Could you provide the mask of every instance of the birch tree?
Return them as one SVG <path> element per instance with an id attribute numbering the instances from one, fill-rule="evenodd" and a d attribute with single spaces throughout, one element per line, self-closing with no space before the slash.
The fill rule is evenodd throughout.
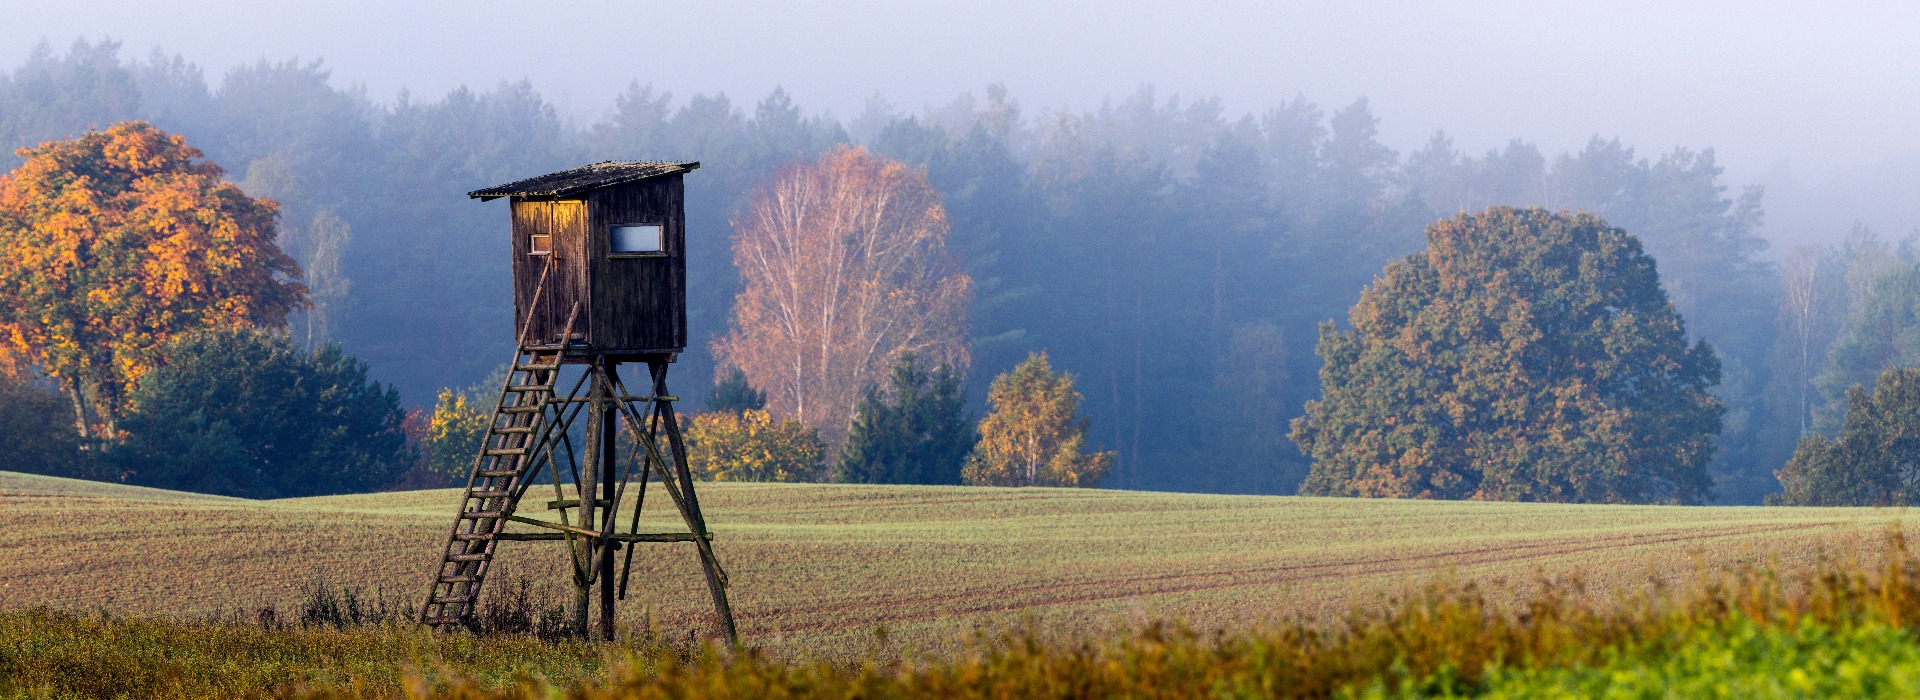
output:
<path id="1" fill-rule="evenodd" d="M 740 368 L 753 385 L 764 389 L 769 412 L 817 427 L 829 446 L 839 446 L 864 387 L 881 377 L 902 353 L 911 353 L 934 364 L 945 363 L 964 371 L 969 359 L 965 330 L 973 284 L 947 249 L 948 221 L 939 196 L 919 170 L 871 156 L 864 149 L 841 146 L 812 162 L 793 166 L 775 175 L 756 192 L 746 213 L 734 222 L 734 257 L 744 283 L 734 305 L 730 331 L 713 346 L 719 363 Z"/>

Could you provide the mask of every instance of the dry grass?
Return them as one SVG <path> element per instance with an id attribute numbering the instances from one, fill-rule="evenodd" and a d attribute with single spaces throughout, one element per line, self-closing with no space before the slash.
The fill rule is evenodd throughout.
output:
<path id="1" fill-rule="evenodd" d="M 1881 530 L 1901 514 L 1890 510 L 1579 506 L 1216 496 L 1083 490 L 749 484 L 707 484 L 700 491 L 721 557 L 734 579 L 732 594 L 744 638 L 779 656 L 843 659 L 953 650 L 977 627 L 1025 626 L 1070 635 L 1104 633 L 1152 619 L 1181 619 L 1196 629 L 1242 630 L 1296 619 L 1334 621 L 1439 573 L 1516 589 L 1537 577 L 1578 577 L 1597 593 L 1689 578 L 1701 564 L 1726 565 L 1771 556 L 1787 571 L 1848 547 L 1878 548 Z M 0 473 L 0 607 L 39 605 L 130 615 L 205 616 L 269 605 L 290 609 L 317 575 L 401 595 L 422 591 L 457 498 L 451 490 L 254 502 Z M 652 545 L 637 557 L 626 625 L 652 624 L 670 636 L 707 629 L 706 600 L 690 545 Z M 515 542 L 502 546 L 503 570 L 563 582 L 558 546 Z M 645 529 L 668 529 L 666 517 L 654 515 Z"/>

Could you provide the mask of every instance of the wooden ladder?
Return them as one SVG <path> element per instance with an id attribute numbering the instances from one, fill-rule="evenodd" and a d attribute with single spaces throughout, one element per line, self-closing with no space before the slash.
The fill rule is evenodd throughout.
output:
<path id="1" fill-rule="evenodd" d="M 518 350 L 467 485 L 434 582 L 419 620 L 434 627 L 468 624 L 506 522 L 511 518 L 537 467 L 550 425 L 548 410 L 564 349 L 531 349 L 523 344 Z"/>

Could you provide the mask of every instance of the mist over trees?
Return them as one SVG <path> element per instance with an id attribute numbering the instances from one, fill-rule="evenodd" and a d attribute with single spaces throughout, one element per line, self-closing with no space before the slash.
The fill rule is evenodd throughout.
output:
<path id="1" fill-rule="evenodd" d="M 0 168 L 19 164 L 10 150 L 136 118 L 186 136 L 248 194 L 280 202 L 280 244 L 306 270 L 311 306 L 290 319 L 294 340 L 307 349 L 338 342 L 414 405 L 430 404 L 442 388 L 474 385 L 512 353 L 507 223 L 502 207 L 471 203 L 467 190 L 605 159 L 701 160 L 703 169 L 687 178 L 689 348 L 674 372 L 676 393 L 698 402 L 716 373 L 710 346 L 725 333 L 742 281 L 729 240 L 762 181 L 849 142 L 922 171 L 947 215 L 947 245 L 971 283 L 965 392 L 980 415 L 990 380 L 1039 350 L 1076 379 L 1088 450 L 1115 453 L 1103 486 L 1290 494 L 1307 474 L 1308 462 L 1286 439 L 1286 426 L 1320 390 L 1317 326 L 1346 312 L 1388 263 L 1420 249 L 1428 222 L 1497 204 L 1591 211 L 1641 240 L 1692 340 L 1708 340 L 1721 359 L 1724 426 L 1710 470 L 1716 498 L 1751 503 L 1779 487 L 1773 476 L 1820 415 L 1844 416 L 1844 388 L 1826 389 L 1830 344 L 1859 333 L 1839 327 L 1878 287 L 1863 251 L 1810 251 L 1803 262 L 1776 266 L 1763 259 L 1761 191 L 1728 192 L 1710 149 L 1647 154 L 1598 136 L 1578 153 L 1547 154 L 1521 140 L 1482 154 L 1461 153 L 1443 133 L 1406 155 L 1380 144 L 1374 108 L 1364 99 L 1333 107 L 1279 95 L 1270 109 L 1230 115 L 1217 100 L 1168 97 L 1149 87 L 1091 110 L 1028 111 L 998 85 L 915 114 L 876 99 L 845 122 L 810 113 L 781 90 L 745 103 L 723 95 L 676 96 L 635 83 L 597 124 L 571 124 L 526 82 L 377 102 L 361 91 L 334 87 L 322 62 L 259 61 L 212 76 L 174 56 L 124 57 L 113 43 L 80 43 L 63 52 L 43 48 L 0 80 Z M 1819 299 L 1793 296 L 1794 279 L 1817 281 Z"/>

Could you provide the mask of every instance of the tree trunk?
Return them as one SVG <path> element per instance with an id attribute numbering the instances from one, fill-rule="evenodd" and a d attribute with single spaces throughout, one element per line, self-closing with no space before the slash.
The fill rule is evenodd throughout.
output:
<path id="1" fill-rule="evenodd" d="M 80 380 L 76 377 L 67 379 L 66 386 L 67 392 L 72 400 L 75 412 L 76 428 L 79 436 L 83 442 L 91 439 L 90 424 L 86 407 L 86 401 Z"/>

